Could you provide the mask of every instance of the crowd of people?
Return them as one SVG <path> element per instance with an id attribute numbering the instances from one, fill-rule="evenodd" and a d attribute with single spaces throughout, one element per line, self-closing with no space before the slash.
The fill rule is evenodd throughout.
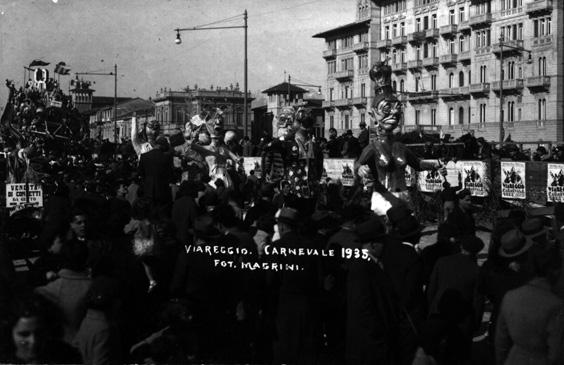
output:
<path id="1" fill-rule="evenodd" d="M 182 133 L 164 137 L 156 120 L 139 127 L 133 118 L 131 140 L 118 146 L 89 140 L 63 142 L 56 136 L 31 137 L 31 132 L 5 138 L 5 182 L 43 182 L 45 200 L 43 209 L 27 207 L 3 216 L 0 250 L 0 363 L 73 363 L 96 364 L 142 363 L 359 364 L 560 364 L 564 362 L 564 278 L 561 274 L 564 206 L 556 203 L 552 218 L 530 216 L 524 209 L 513 209 L 495 221 L 489 243 L 478 237 L 470 190 L 445 186 L 435 243 L 424 239 L 429 222 L 415 217 L 409 205 L 396 198 L 384 214 L 375 214 L 373 189 L 388 197 L 377 181 L 376 170 L 400 175 L 400 157 L 418 167 L 427 166 L 403 146 L 393 143 L 395 166 L 378 165 L 370 156 L 385 152 L 387 141 L 371 142 L 365 125 L 357 138 L 347 131 L 342 137 L 331 131 L 328 141 L 313 139 L 306 110 L 281 112 L 279 139 L 266 135 L 256 148 L 245 137 L 239 142 L 233 131 L 223 131 L 220 112 L 195 116 Z M 366 160 L 372 171 L 364 172 L 352 187 L 320 176 L 322 157 Z M 490 145 L 474 139 L 455 152 L 487 159 Z M 243 171 L 240 156 L 261 155 L 261 176 Z M 450 149 L 440 142 L 425 145 L 422 157 L 441 158 Z M 315 252 L 319 254 L 279 254 L 283 252 Z"/>

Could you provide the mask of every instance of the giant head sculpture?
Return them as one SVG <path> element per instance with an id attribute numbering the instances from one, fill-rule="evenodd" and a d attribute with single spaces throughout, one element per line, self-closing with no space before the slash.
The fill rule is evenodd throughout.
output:
<path id="1" fill-rule="evenodd" d="M 390 134 L 398 127 L 401 118 L 402 110 L 402 105 L 395 95 L 391 85 L 391 67 L 384 62 L 377 62 L 371 69 L 369 73 L 370 78 L 375 84 L 375 96 L 369 112 L 373 125 L 376 127 L 379 133 Z"/>

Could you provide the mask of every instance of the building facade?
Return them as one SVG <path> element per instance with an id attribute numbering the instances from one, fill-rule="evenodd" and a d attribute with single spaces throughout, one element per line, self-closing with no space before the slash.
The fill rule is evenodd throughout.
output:
<path id="1" fill-rule="evenodd" d="M 546 0 L 374 0 L 373 18 L 370 23 L 379 60 L 387 60 L 393 71 L 393 84 L 404 103 L 404 126 L 406 130 L 418 127 L 443 131 L 456 137 L 469 131 L 496 142 L 500 137 L 500 117 L 503 122 L 503 136 L 518 141 L 559 141 L 564 139 L 563 121 L 564 117 L 564 73 L 563 2 Z M 364 2 L 358 0 L 357 7 Z"/>
<path id="2" fill-rule="evenodd" d="M 251 134 L 251 103 L 253 99 L 248 94 L 248 114 L 247 131 L 244 131 L 245 127 L 244 118 L 244 96 L 243 91 L 237 86 L 231 86 L 228 88 L 218 88 L 203 89 L 196 86 L 192 89 L 188 87 L 183 91 L 160 90 L 153 100 L 155 104 L 155 117 L 161 124 L 165 134 L 170 133 L 179 128 L 183 130 L 186 123 L 195 115 L 199 114 L 203 108 L 208 108 L 212 110 L 216 108 L 220 108 L 224 109 L 224 128 L 234 130 L 241 136 Z"/>
<path id="3" fill-rule="evenodd" d="M 152 101 L 139 98 L 135 98 L 117 104 L 117 116 L 115 124 L 113 118 L 113 105 L 100 108 L 91 112 L 89 116 L 90 137 L 114 142 L 117 135 L 118 141 L 130 139 L 131 131 L 131 123 L 134 115 L 139 126 L 155 118 L 154 117 L 155 104 Z"/>
<path id="4" fill-rule="evenodd" d="M 336 128 L 339 134 L 343 133 L 350 129 L 356 132 L 359 128 L 359 122 L 364 121 L 369 125 L 368 108 L 372 101 L 373 95 L 372 85 L 368 73 L 371 65 L 381 58 L 376 46 L 376 42 L 380 37 L 380 24 L 379 7 L 370 0 L 357 0 L 356 21 L 315 35 L 314 38 L 321 38 L 325 40 L 326 48 L 322 53 L 327 66 L 327 78 L 323 89 L 324 97 L 323 107 L 325 111 L 325 132 L 327 136 L 329 128 Z"/>

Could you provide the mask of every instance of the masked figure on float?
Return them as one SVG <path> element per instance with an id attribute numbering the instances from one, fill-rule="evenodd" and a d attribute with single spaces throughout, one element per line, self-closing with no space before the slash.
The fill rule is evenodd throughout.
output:
<path id="1" fill-rule="evenodd" d="M 374 84 L 375 95 L 370 109 L 369 115 L 376 132 L 376 138 L 366 146 L 356 164 L 358 174 L 362 179 L 365 188 L 372 190 L 371 209 L 378 215 L 383 216 L 393 206 L 404 204 L 411 205 L 405 179 L 406 165 L 417 171 L 437 169 L 441 167 L 440 161 L 430 162 L 424 161 L 418 157 L 404 144 L 397 140 L 395 133 L 398 128 L 402 114 L 402 104 L 395 95 L 391 85 L 391 67 L 384 62 L 378 62 L 371 68 L 369 75 Z"/>
<path id="2" fill-rule="evenodd" d="M 278 117 L 278 137 L 267 144 L 262 156 L 262 170 L 269 181 L 275 183 L 286 181 L 290 184 L 291 189 L 296 196 L 303 198 L 309 198 L 312 194 L 309 181 L 314 181 L 320 177 L 322 165 L 322 155 L 312 136 L 313 119 L 309 109 L 301 107 L 297 109 L 291 106 L 283 107 Z"/>

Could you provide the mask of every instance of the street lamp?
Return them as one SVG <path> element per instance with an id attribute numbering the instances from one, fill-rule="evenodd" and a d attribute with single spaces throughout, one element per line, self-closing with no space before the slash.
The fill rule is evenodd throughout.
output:
<path id="1" fill-rule="evenodd" d="M 79 72 L 75 73 L 76 76 L 81 75 L 88 75 L 109 76 L 114 76 L 114 99 L 113 110 L 114 132 L 114 142 L 118 144 L 117 131 L 117 64 L 115 64 L 114 67 L 114 72 L 105 73 L 91 72 Z"/>
<path id="2" fill-rule="evenodd" d="M 504 44 L 504 39 L 503 35 L 499 37 L 500 55 L 500 66 L 499 99 L 499 136 L 500 148 L 502 148 L 505 137 L 505 133 L 503 117 L 503 84 L 504 80 L 503 63 L 503 49 L 504 47 L 512 49 L 519 51 L 528 53 L 528 58 L 527 62 L 528 64 L 532 63 L 532 59 L 531 50 L 526 49 L 522 47 Z"/>
<path id="3" fill-rule="evenodd" d="M 247 10 L 245 10 L 243 14 L 244 21 L 244 25 L 240 26 L 198 26 L 187 28 L 179 28 L 175 29 L 176 35 L 175 43 L 179 46 L 182 42 L 179 32 L 188 31 L 206 30 L 229 29 L 244 29 L 244 135 L 247 135 L 248 129 L 248 92 L 247 94 L 248 86 L 248 68 L 247 47 L 247 43 L 248 35 L 247 37 L 248 26 L 247 22 L 248 16 Z"/>

